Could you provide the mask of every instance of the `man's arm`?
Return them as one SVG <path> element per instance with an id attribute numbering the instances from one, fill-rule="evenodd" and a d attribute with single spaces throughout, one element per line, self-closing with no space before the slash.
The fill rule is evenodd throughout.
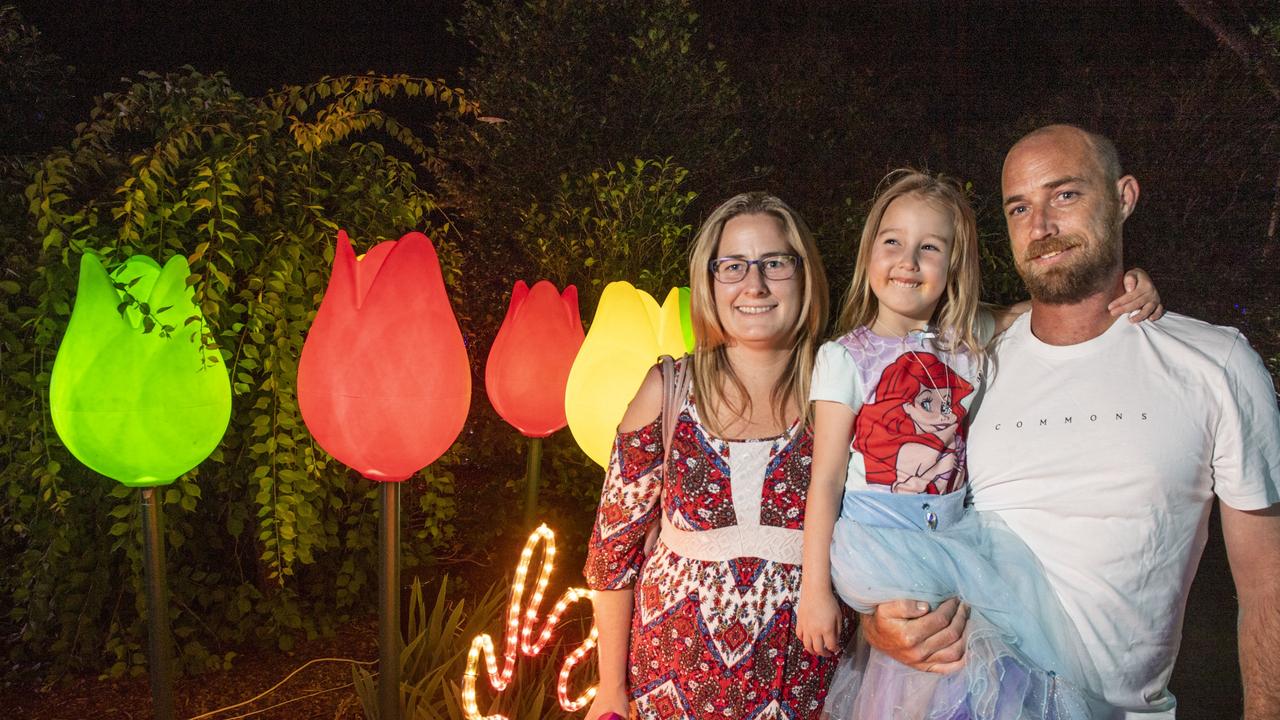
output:
<path id="1" fill-rule="evenodd" d="M 1280 717 L 1280 503 L 1260 511 L 1243 511 L 1234 509 L 1224 503 L 1219 503 L 1226 547 L 1239 602 L 1238 643 L 1244 694 L 1244 720 L 1262 720 Z"/>
<path id="2" fill-rule="evenodd" d="M 968 608 L 952 598 L 943 602 L 933 611 L 928 611 L 928 604 L 912 600 L 900 600 L 878 605 L 874 614 L 860 614 L 860 622 L 863 634 L 869 644 L 889 657 L 917 670 L 940 673 L 948 673 L 960 668 L 964 660 L 964 633 L 968 616 Z"/>

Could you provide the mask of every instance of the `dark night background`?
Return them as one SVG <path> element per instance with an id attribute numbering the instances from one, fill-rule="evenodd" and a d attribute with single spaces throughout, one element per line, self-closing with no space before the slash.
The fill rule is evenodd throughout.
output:
<path id="1" fill-rule="evenodd" d="M 1144 183 L 1139 213 L 1125 226 L 1129 259 L 1156 272 L 1169 307 L 1190 312 L 1212 304 L 1209 320 L 1234 323 L 1240 306 L 1269 304 L 1276 296 L 1274 273 L 1255 261 L 1258 249 L 1275 259 L 1270 246 L 1255 245 L 1275 193 L 1275 103 L 1204 27 L 1172 1 L 1089 1 L 1049 7 L 1037 2 L 741 2 L 706 0 L 697 3 L 699 38 L 739 85 L 743 103 L 730 114 L 748 143 L 745 155 L 699 178 L 697 211 L 741 189 L 768 188 L 793 203 L 832 248 L 852 242 L 841 202 L 862 206 L 885 171 L 903 165 L 925 167 L 973 182 L 983 229 L 1003 243 L 993 203 L 1003 151 L 1024 131 L 1050 121 L 1074 122 L 1112 135 L 1129 170 Z M 187 64 L 202 72 L 224 71 L 235 88 L 250 95 L 331 75 L 369 71 L 439 77 L 465 85 L 458 69 L 475 61 L 478 50 L 446 26 L 462 12 L 463 2 L 392 2 L 381 3 L 217 2 L 18 2 L 25 16 L 44 33 L 49 48 L 74 67 L 67 117 L 80 117 L 96 94 L 115 88 L 139 70 L 169 71 Z M 1215 297 L 1204 298 L 1188 268 L 1206 258 L 1198 244 L 1208 244 L 1214 263 L 1233 270 Z M 838 284 L 847 272 L 843 257 L 830 257 L 831 273 Z M 431 111 L 412 106 L 404 112 L 427 126 Z M 619 161 L 617 146 L 600 149 L 602 162 Z M 1010 300 L 1002 288 L 987 286 L 991 299 Z M 1227 205 L 1203 190 L 1208 185 L 1230 199 Z M 506 108 L 483 106 L 501 117 Z M 1254 337 L 1266 349 L 1271 338 Z"/>
<path id="2" fill-rule="evenodd" d="M 1113 136 L 1128 170 L 1144 184 L 1139 209 L 1125 229 L 1128 260 L 1150 270 L 1170 309 L 1243 329 L 1266 358 L 1279 358 L 1275 238 L 1264 238 L 1280 159 L 1276 102 L 1204 26 L 1173 2 L 878 2 L 705 0 L 698 3 L 698 40 L 739 85 L 741 102 L 730 114 L 745 143 L 746 152 L 705 173 L 690 167 L 696 193 L 691 222 L 731 192 L 766 187 L 795 204 L 821 237 L 835 287 L 847 283 L 858 213 L 885 171 L 907 163 L 972 181 L 985 239 L 998 255 L 1002 229 L 995 201 L 1003 152 L 1021 133 L 1046 122 L 1068 120 Z M 25 19 L 43 33 L 46 48 L 74 67 L 69 92 L 30 143 L 45 146 L 65 143 L 98 94 L 116 89 L 142 69 L 165 73 L 187 64 L 202 72 L 224 71 L 235 88 L 251 97 L 287 84 L 368 71 L 436 77 L 467 87 L 465 68 L 485 51 L 446 29 L 464 10 L 461 1 L 380 3 L 61 1 L 17 3 Z M 1172 683 L 1182 719 L 1238 717 L 1239 675 L 1235 665 L 1235 600 L 1215 514 L 1211 538 L 1193 591 L 1180 659 Z M 402 116 L 419 121 L 425 134 L 436 117 L 430 110 L 407 106 Z M 1009 282 L 987 281 L 990 299 L 1011 300 Z M 490 280 L 505 291 L 520 273 L 515 268 Z M 504 118 L 510 110 L 476 95 L 487 113 Z M 634 156 L 602 147 L 598 161 L 613 162 Z M 566 47 L 587 40 L 565 36 Z"/>

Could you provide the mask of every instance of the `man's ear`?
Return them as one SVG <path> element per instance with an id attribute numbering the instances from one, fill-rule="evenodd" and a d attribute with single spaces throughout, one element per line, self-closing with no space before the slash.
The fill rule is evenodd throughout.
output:
<path id="1" fill-rule="evenodd" d="M 1120 202 L 1122 219 L 1127 219 L 1133 212 L 1136 206 L 1140 193 L 1140 187 L 1136 178 L 1131 175 L 1127 175 L 1118 179 L 1116 184 L 1117 194 Z"/>

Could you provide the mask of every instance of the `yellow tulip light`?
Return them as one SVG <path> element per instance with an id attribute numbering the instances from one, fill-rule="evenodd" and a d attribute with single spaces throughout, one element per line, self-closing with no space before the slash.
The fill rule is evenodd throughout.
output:
<path id="1" fill-rule="evenodd" d="M 605 287 L 589 330 L 570 371 L 565 396 L 566 415 L 572 435 L 586 454 L 599 465 L 606 467 L 618 424 L 648 371 L 662 354 L 678 357 L 693 349 L 693 339 L 688 320 L 689 290 L 673 287 L 660 307 L 653 297 L 626 282 L 614 282 Z"/>

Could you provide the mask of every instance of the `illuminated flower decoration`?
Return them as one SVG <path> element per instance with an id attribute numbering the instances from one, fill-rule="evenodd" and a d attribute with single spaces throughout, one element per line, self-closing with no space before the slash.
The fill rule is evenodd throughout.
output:
<path id="1" fill-rule="evenodd" d="M 685 328 L 688 324 L 688 289 L 673 288 L 661 306 L 647 293 L 626 282 L 614 282 L 605 287 L 589 331 L 570 371 L 564 399 L 568 424 L 575 439 L 586 454 L 601 466 L 606 466 L 617 427 L 646 374 L 662 354 L 678 357 L 691 350 L 693 337 Z"/>
<path id="2" fill-rule="evenodd" d="M 186 258 L 174 255 L 162 267 L 152 258 L 138 255 L 129 258 L 109 276 L 96 254 L 83 254 L 77 295 L 70 321 L 56 357 L 50 381 L 50 405 L 54 427 L 71 453 L 90 468 L 133 488 L 168 484 L 200 463 L 216 448 L 229 423 L 231 403 L 230 385 L 226 367 L 216 349 L 202 346 L 203 320 L 194 303 L 192 289 L 186 282 L 190 272 Z"/>
<path id="3" fill-rule="evenodd" d="M 566 426 L 564 395 L 570 369 L 584 338 L 579 312 L 576 287 L 569 285 L 561 295 L 550 281 L 536 282 L 531 290 L 522 280 L 515 284 L 507 314 L 496 336 L 486 364 L 485 380 L 486 390 L 493 407 L 507 422 L 528 437 L 545 437 Z"/>
<path id="4" fill-rule="evenodd" d="M 298 373 L 299 407 L 308 429 L 324 450 L 368 479 L 401 482 L 442 455 L 455 440 L 465 422 L 470 400 L 470 370 L 461 334 L 447 298 L 438 259 L 431 241 L 422 233 L 408 233 L 398 241 L 382 242 L 357 259 L 345 232 L 340 232 L 331 280 L 302 350 Z"/>

